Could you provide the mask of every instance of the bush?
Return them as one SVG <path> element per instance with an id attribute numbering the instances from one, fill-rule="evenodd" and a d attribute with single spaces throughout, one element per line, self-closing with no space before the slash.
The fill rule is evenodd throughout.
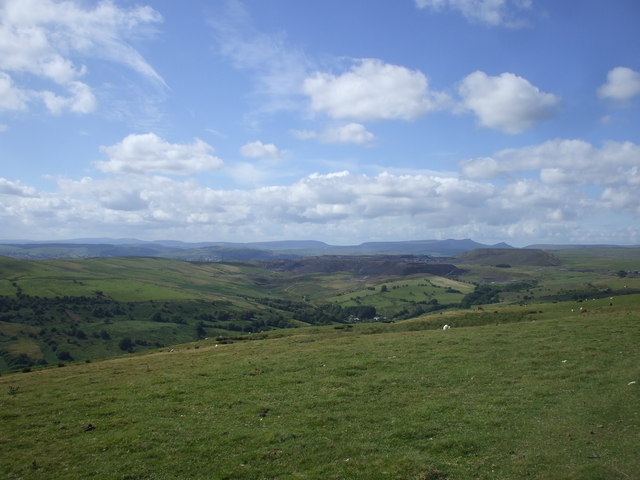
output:
<path id="1" fill-rule="evenodd" d="M 74 359 L 68 351 L 61 351 L 57 353 L 57 358 L 62 361 L 71 361 Z"/>
<path id="2" fill-rule="evenodd" d="M 474 305 L 478 305 L 495 303 L 499 303 L 499 289 L 486 285 L 478 285 L 474 290 L 474 291 L 466 295 L 463 298 L 460 304 L 460 308 L 468 308 Z"/>
<path id="3" fill-rule="evenodd" d="M 134 345 L 134 344 L 130 337 L 124 337 L 119 343 L 119 348 L 124 351 L 131 351 Z"/>

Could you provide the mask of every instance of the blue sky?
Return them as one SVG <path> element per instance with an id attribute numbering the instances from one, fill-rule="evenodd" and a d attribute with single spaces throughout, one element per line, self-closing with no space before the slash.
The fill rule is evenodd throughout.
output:
<path id="1" fill-rule="evenodd" d="M 364 241 L 469 238 L 488 243 L 505 241 L 519 247 L 535 243 L 595 243 L 640 244 L 640 31 L 640 4 L 635 0 L 327 0 L 194 0 L 176 1 L 0 0 L 0 238 L 44 240 L 85 237 L 131 237 L 148 240 L 237 241 L 315 239 L 337 244 L 356 244 Z"/>

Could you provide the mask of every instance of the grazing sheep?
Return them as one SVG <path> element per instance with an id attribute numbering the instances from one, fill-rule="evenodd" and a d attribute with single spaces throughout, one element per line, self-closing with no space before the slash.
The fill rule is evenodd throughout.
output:
<path id="1" fill-rule="evenodd" d="M 451 328 L 450 325 L 446 324 L 443 326 L 443 330 L 447 330 Z"/>

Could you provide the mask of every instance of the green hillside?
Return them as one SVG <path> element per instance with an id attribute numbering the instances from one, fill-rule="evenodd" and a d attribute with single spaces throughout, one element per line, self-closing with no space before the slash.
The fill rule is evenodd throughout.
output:
<path id="1" fill-rule="evenodd" d="M 270 270 L 268 263 L 207 263 L 148 258 L 25 261 L 0 257 L 0 418 L 2 422 L 0 475 L 6 478 L 39 479 L 95 478 L 106 479 L 450 479 L 629 479 L 639 471 L 640 341 L 640 278 L 637 259 L 559 252 L 560 265 L 509 264 L 460 264 L 455 278 L 428 274 L 398 275 L 392 258 L 375 259 L 350 271 L 291 272 Z"/>
<path id="2" fill-rule="evenodd" d="M 221 345 L 211 339 L 153 353 L 0 377 L 0 415 L 2 422 L 0 474 L 5 478 L 42 479 L 95 478 L 105 479 L 366 479 L 633 479 L 640 470 L 638 408 L 640 404 L 640 362 L 639 296 L 627 296 L 627 303 L 579 314 L 562 303 L 497 308 L 496 312 L 452 312 L 394 324 L 358 325 L 345 329 L 326 327 L 291 331 L 260 340 Z M 444 321 L 455 326 L 444 332 L 440 327 Z M 486 326 L 463 326 L 475 322 Z"/>
<path id="3" fill-rule="evenodd" d="M 243 335 L 274 330 L 319 325 L 349 325 L 365 322 L 391 322 L 489 304 L 522 305 L 533 302 L 582 301 L 625 296 L 640 292 L 637 260 L 560 253 L 563 265 L 549 266 L 492 263 L 496 261 L 512 261 L 524 251 L 506 250 L 493 255 L 487 265 L 464 264 L 462 269 L 452 265 L 432 263 L 423 257 L 393 256 L 347 258 L 325 257 L 300 261 L 215 263 L 139 257 L 32 261 L 0 257 L 0 371 L 26 370 L 76 361 L 88 361 L 208 338 L 226 342 Z M 531 251 L 527 255 L 540 256 L 540 252 Z M 443 272 L 446 277 L 427 272 Z"/>
<path id="4" fill-rule="evenodd" d="M 371 320 L 378 315 L 376 307 L 382 310 L 381 314 L 393 320 L 418 315 L 433 308 L 432 302 L 442 305 L 457 304 L 462 296 L 461 292 L 452 295 L 428 279 L 437 277 L 424 274 L 407 277 L 411 283 L 429 284 L 420 294 L 402 288 L 389 295 L 379 295 L 368 303 L 332 300 L 337 296 L 361 289 L 374 291 L 380 282 L 398 279 L 398 275 L 384 274 L 384 268 L 392 272 L 397 264 L 387 259 L 381 268 L 377 259 L 369 260 L 379 275 L 363 275 L 345 271 L 298 274 L 271 270 L 256 262 L 242 263 L 188 262 L 168 259 L 139 257 L 29 261 L 0 257 L 0 371 L 25 369 L 62 362 L 91 360 L 211 337 L 222 339 L 272 329 Z"/>

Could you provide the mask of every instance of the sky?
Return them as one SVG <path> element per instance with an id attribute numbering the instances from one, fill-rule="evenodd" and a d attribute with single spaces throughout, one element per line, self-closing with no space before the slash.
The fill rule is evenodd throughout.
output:
<path id="1" fill-rule="evenodd" d="M 0 0 L 0 239 L 55 240 L 92 237 L 241 242 L 314 239 L 341 246 L 370 241 L 466 238 L 489 244 L 640 244 L 640 3 L 636 0 L 241 0 Z"/>

